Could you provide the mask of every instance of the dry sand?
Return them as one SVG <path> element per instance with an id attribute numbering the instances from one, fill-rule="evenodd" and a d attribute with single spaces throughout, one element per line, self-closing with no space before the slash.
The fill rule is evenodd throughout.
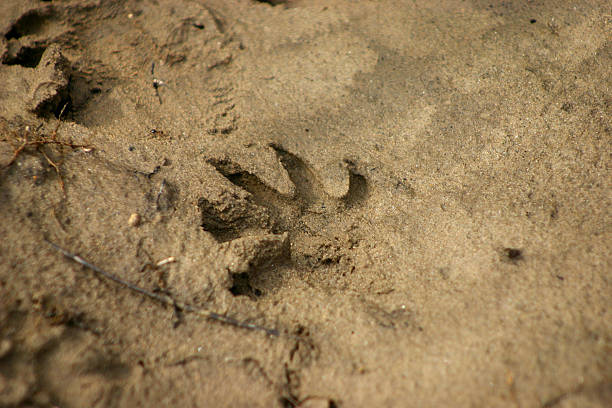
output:
<path id="1" fill-rule="evenodd" d="M 355 1 L 1 0 L 0 5 L 0 365 L 0 406 L 73 407 L 375 407 L 612 407 L 612 120 L 612 9 L 608 1 Z M 181 312 L 104 279 L 57 252 L 46 239 L 129 281 L 184 306 Z M 184 308 L 207 309 L 241 322 L 277 330 L 277 335 L 203 318 Z"/>

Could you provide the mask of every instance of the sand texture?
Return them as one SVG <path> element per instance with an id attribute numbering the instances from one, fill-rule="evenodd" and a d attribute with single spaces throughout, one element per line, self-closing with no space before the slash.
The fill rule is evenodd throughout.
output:
<path id="1" fill-rule="evenodd" d="M 0 407 L 517 407 L 612 407 L 612 8 L 609 1 L 484 1 L 476 0 L 392 1 L 118 0 L 0 0 Z M 145 295 L 112 281 L 79 263 L 81 259 L 146 291 Z M 65 257 L 52 243 L 81 258 Z"/>

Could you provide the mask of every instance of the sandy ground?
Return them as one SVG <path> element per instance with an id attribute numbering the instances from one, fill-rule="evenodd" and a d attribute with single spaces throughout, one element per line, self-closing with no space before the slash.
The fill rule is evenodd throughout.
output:
<path id="1" fill-rule="evenodd" d="M 0 10 L 0 406 L 61 407 L 441 407 L 612 407 L 612 9 L 608 1 L 354 1 L 2 0 Z M 114 283 L 60 254 L 47 240 L 160 297 L 162 303 Z"/>

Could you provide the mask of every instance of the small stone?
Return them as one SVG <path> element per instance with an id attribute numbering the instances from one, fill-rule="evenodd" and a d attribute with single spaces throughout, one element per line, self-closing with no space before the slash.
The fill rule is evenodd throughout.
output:
<path id="1" fill-rule="evenodd" d="M 0 341 L 0 358 L 4 357 L 9 353 L 12 348 L 12 344 L 11 340 L 7 339 L 4 339 Z"/>
<path id="2" fill-rule="evenodd" d="M 128 221 L 129 226 L 133 227 L 137 227 L 141 222 L 141 218 L 139 214 L 137 213 L 132 213 L 129 218 Z"/>

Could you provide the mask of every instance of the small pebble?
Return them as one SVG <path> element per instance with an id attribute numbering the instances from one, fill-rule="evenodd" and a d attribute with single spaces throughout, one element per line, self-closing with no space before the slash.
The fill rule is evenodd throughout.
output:
<path id="1" fill-rule="evenodd" d="M 140 224 L 141 220 L 141 218 L 139 214 L 137 213 L 132 213 L 129 218 L 128 223 L 131 227 L 136 227 Z"/>
<path id="2" fill-rule="evenodd" d="M 162 266 L 169 263 L 173 263 L 176 262 L 176 258 L 172 256 L 167 258 L 166 258 L 158 262 L 157 262 L 156 266 Z"/>
<path id="3" fill-rule="evenodd" d="M 0 341 L 0 358 L 2 358 L 8 354 L 11 350 L 12 348 L 12 344 L 11 340 L 8 339 L 4 339 Z"/>

